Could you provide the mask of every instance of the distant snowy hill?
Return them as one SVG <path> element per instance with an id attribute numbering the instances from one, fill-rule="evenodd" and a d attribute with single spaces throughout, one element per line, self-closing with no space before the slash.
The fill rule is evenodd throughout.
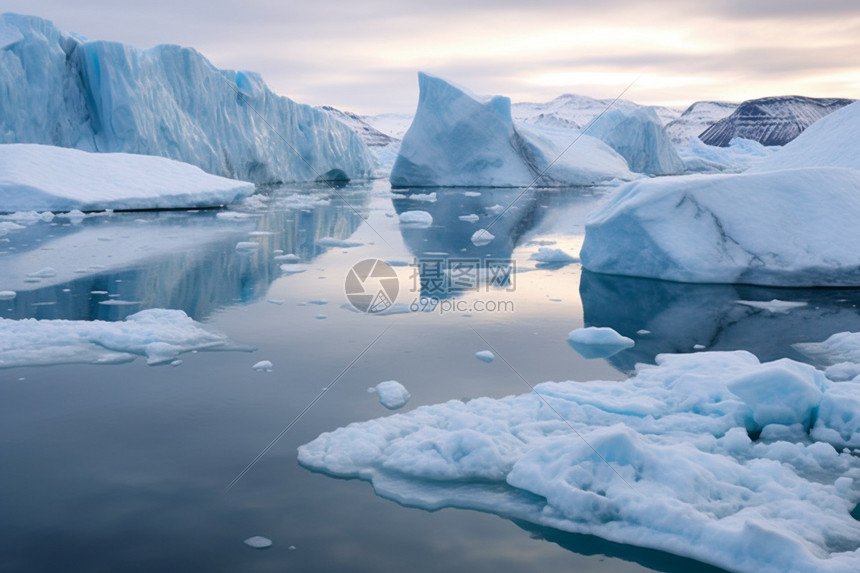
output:
<path id="1" fill-rule="evenodd" d="M 369 146 L 386 146 L 398 139 L 387 134 L 377 129 L 360 116 L 354 113 L 340 110 L 331 106 L 322 106 L 317 108 L 327 113 L 339 121 L 345 124 L 358 134 L 364 143 Z"/>
<path id="2" fill-rule="evenodd" d="M 545 103 L 517 103 L 512 105 L 512 115 L 514 120 L 552 126 L 578 129 L 582 127 L 597 116 L 612 109 L 631 109 L 643 106 L 628 100 L 597 99 L 581 95 L 565 94 Z M 681 110 L 663 106 L 654 106 L 654 111 L 663 123 L 673 120 L 681 114 Z"/>
<path id="3" fill-rule="evenodd" d="M 666 130 L 674 144 L 686 145 L 690 137 L 696 137 L 709 127 L 718 121 L 728 116 L 738 107 L 737 103 L 713 101 L 700 101 L 692 104 L 676 119 L 674 119 L 666 124 Z"/>
<path id="4" fill-rule="evenodd" d="M 3 13 L 0 17 L 0 122 L 0 143 L 35 143 L 102 152 L 120 152 L 162 156 L 196 165 L 208 173 L 259 183 L 311 181 L 331 169 L 343 169 L 352 179 L 372 176 L 374 158 L 356 133 L 327 113 L 272 93 L 260 76 L 251 72 L 219 70 L 194 49 L 164 44 L 144 51 L 114 42 L 90 41 L 59 31 L 51 22 L 34 17 Z"/>
<path id="5" fill-rule="evenodd" d="M 730 115 L 710 126 L 698 137 L 707 144 L 717 146 L 726 146 L 733 139 L 738 137 L 753 140 L 766 145 L 784 145 L 792 140 L 812 124 L 832 112 L 853 102 L 853 100 L 832 98 L 824 99 L 795 96 L 778 96 L 745 101 Z"/>

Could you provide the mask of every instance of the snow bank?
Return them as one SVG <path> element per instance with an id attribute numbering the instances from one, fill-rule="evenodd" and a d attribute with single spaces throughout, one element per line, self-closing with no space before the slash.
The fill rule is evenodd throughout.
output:
<path id="1" fill-rule="evenodd" d="M 536 182 L 541 185 L 591 184 L 612 179 L 633 179 L 625 161 L 607 146 L 598 140 L 571 130 L 546 129 L 539 126 L 515 126 L 511 117 L 510 98 L 499 96 L 484 98 L 474 95 L 439 78 L 419 72 L 420 93 L 417 112 L 402 142 L 399 153 L 391 172 L 390 181 L 393 187 L 467 187 L 471 186 L 514 187 L 530 186 L 546 169 L 547 173 Z M 564 148 L 578 137 L 575 149 L 563 155 Z"/>
<path id="2" fill-rule="evenodd" d="M 839 402 L 845 395 L 857 396 L 860 384 L 831 382 L 812 367 L 788 360 L 762 364 L 748 352 L 661 355 L 657 366 L 643 367 L 628 382 L 543 383 L 527 394 L 496 399 L 484 398 L 420 407 L 408 413 L 351 425 L 322 435 L 299 449 L 299 461 L 306 467 L 335 476 L 368 479 L 378 494 L 403 504 L 431 510 L 450 506 L 492 512 L 507 518 L 682 555 L 734 571 L 762 573 L 849 572 L 860 570 L 860 523 L 849 514 L 860 499 L 855 483 L 860 477 L 860 460 L 848 451 L 838 452 L 846 434 L 857 441 L 860 401 Z"/>
<path id="3" fill-rule="evenodd" d="M 391 380 L 379 383 L 375 387 L 367 389 L 371 392 L 377 393 L 381 404 L 385 407 L 391 410 L 399 409 L 405 405 L 412 396 L 403 385 L 396 381 Z"/>
<path id="4" fill-rule="evenodd" d="M 255 189 L 254 185 L 208 174 L 195 166 L 160 157 L 119 153 L 100 154 L 65 148 L 30 144 L 0 144 L 0 211 L 8 212 L 27 211 L 70 211 L 74 209 L 92 211 L 110 209 L 156 209 L 190 207 L 209 207 L 232 203 L 252 194 Z"/>
<path id="5" fill-rule="evenodd" d="M 150 365 L 170 363 L 182 353 L 197 350 L 227 350 L 236 349 L 224 335 L 211 332 L 179 310 L 149 309 L 134 314 L 119 322 L 22 319 L 16 320 L 0 318 L 0 368 L 23 366 L 41 366 L 80 363 L 113 364 L 131 361 L 142 355 Z"/>
<path id="6" fill-rule="evenodd" d="M 669 175 L 678 174 L 684 171 L 684 163 L 679 156 L 654 109 L 646 107 L 612 109 L 597 117 L 586 129 L 588 134 L 603 141 L 625 158 L 631 171 L 651 175 Z"/>
<path id="7" fill-rule="evenodd" d="M 0 109 L 19 111 L 0 114 L 0 143 L 36 143 L 104 152 L 121 152 L 162 156 L 196 165 L 208 173 L 259 183 L 310 181 L 332 169 L 342 169 L 352 179 L 372 176 L 373 158 L 357 134 L 327 113 L 274 94 L 255 72 L 219 70 L 195 50 L 167 44 L 144 50 L 113 42 L 87 41 L 60 31 L 45 19 L 4 13 L 0 18 L 0 29 L 5 29 L 0 49 Z M 282 135 L 315 169 L 311 168 L 280 139 Z"/>
<path id="8" fill-rule="evenodd" d="M 860 252 L 855 247 L 860 241 L 860 170 L 823 167 L 733 175 L 693 175 L 668 179 L 638 181 L 621 188 L 613 198 L 589 216 L 586 226 L 586 237 L 580 254 L 584 269 L 603 273 L 638 276 L 686 282 L 709 282 L 793 286 L 860 286 Z"/>

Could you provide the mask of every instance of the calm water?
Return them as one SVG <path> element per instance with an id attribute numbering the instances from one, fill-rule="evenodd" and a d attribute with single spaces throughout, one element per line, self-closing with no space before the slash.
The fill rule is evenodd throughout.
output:
<path id="1" fill-rule="evenodd" d="M 679 558 L 457 509 L 425 512 L 378 498 L 366 482 L 334 479 L 305 470 L 296 463 L 296 448 L 327 430 L 388 414 L 366 389 L 385 379 L 401 380 L 413 395 L 406 409 L 453 399 L 526 393 L 530 389 L 500 359 L 488 365 L 473 358 L 488 340 L 527 381 L 623 379 L 636 362 L 650 362 L 660 352 L 691 352 L 696 344 L 717 350 L 747 349 L 766 359 L 797 355 L 790 345 L 860 328 L 855 291 L 759 289 L 748 287 L 682 285 L 581 273 L 580 265 L 546 266 L 529 259 L 542 245 L 578 253 L 585 215 L 602 197 L 600 190 L 529 191 L 501 216 L 520 190 L 437 190 L 436 202 L 392 196 L 384 184 L 345 187 L 338 195 L 318 186 L 267 190 L 265 203 L 239 214 L 212 212 L 129 213 L 36 223 L 0 238 L 0 289 L 18 290 L 17 299 L 0 302 L 0 317 L 117 321 L 144 308 L 178 308 L 254 352 L 203 352 L 183 355 L 181 366 L 148 367 L 142 360 L 115 366 L 73 365 L 0 369 L 0 568 L 4 571 L 365 571 L 398 570 L 543 571 L 554 568 L 578 571 L 716 571 Z M 368 257 L 392 261 L 399 278 L 395 312 L 379 316 L 354 311 L 343 292 L 349 267 Z M 566 345 L 567 332 L 583 325 L 609 326 L 637 340 L 637 346 L 606 361 L 585 361 Z M 473 287 L 432 289 L 436 261 L 453 259 L 506 261 L 511 273 Z M 735 303 L 776 298 L 809 303 L 786 314 L 774 314 Z M 320 400 L 225 494 L 225 487 L 322 392 Z M 430 228 L 401 228 L 396 214 L 417 208 L 434 215 Z M 309 264 L 305 272 L 283 274 L 276 256 L 292 252 Z M 496 219 L 493 243 L 478 248 L 469 240 L 473 232 Z M 442 299 L 434 312 L 405 312 L 424 295 Z M 254 534 L 272 538 L 273 548 L 257 552 L 241 542 Z M 318 245 L 325 236 L 361 244 L 347 247 Z M 274 362 L 272 373 L 256 373 L 250 366 L 261 359 Z M 253 252 L 235 250 L 241 240 L 261 243 Z M 31 277 L 46 266 L 56 270 L 56 276 Z M 457 218 L 471 212 L 480 216 L 478 224 Z"/>

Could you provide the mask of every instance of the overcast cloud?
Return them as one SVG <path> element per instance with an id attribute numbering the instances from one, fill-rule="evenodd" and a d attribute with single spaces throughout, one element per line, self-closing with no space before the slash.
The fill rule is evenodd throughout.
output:
<path id="1" fill-rule="evenodd" d="M 598 6 L 594 1 L 564 0 L 511 1 L 501 0 L 410 2 L 371 0 L 361 3 L 332 0 L 297 2 L 273 0 L 152 0 L 146 3 L 117 0 L 4 0 L 2 10 L 36 15 L 52 20 L 58 27 L 96 39 L 121 41 L 143 48 L 166 42 L 196 47 L 217 66 L 259 71 L 275 91 L 304 103 L 332 105 L 361 113 L 412 111 L 417 100 L 416 70 L 425 70 L 456 81 L 479 93 L 501 93 L 519 101 L 546 101 L 566 92 L 612 98 L 638 77 L 626 97 L 642 103 L 685 105 L 699 99 L 739 100 L 779 94 L 860 97 L 860 4 L 855 0 L 798 1 L 794 0 L 716 0 L 706 4 L 683 0 L 605 0 Z"/>

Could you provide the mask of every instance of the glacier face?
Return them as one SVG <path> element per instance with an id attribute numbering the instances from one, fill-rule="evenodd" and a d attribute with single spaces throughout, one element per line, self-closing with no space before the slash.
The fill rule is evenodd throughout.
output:
<path id="1" fill-rule="evenodd" d="M 62 32 L 44 19 L 5 13 L 0 18 L 0 110 L 0 143 L 36 143 L 103 152 L 121 152 L 162 156 L 196 165 L 209 173 L 259 183 L 310 181 L 332 169 L 343 169 L 352 179 L 372 176 L 373 160 L 366 146 L 352 130 L 324 112 L 272 93 L 257 73 L 219 70 L 194 49 L 164 44 L 144 51 L 114 42 L 87 41 Z"/>
<path id="2" fill-rule="evenodd" d="M 699 135 L 700 139 L 707 144 L 717 146 L 726 146 L 734 138 L 750 139 L 766 145 L 784 145 L 794 139 L 808 127 L 830 113 L 853 102 L 853 100 L 832 98 L 824 99 L 795 96 L 779 96 L 749 100 L 742 103 L 728 116 L 716 122 Z"/>
<path id="3" fill-rule="evenodd" d="M 483 99 L 438 78 L 419 72 L 420 95 L 417 112 L 404 138 L 390 176 L 392 187 L 464 187 L 468 186 L 525 187 L 533 184 L 554 186 L 573 185 L 592 185 L 606 180 L 635 178 L 628 168 L 625 160 L 608 146 L 597 139 L 574 130 L 513 123 L 510 99 L 502 96 Z M 567 147 L 575 140 L 575 144 L 566 152 Z"/>

